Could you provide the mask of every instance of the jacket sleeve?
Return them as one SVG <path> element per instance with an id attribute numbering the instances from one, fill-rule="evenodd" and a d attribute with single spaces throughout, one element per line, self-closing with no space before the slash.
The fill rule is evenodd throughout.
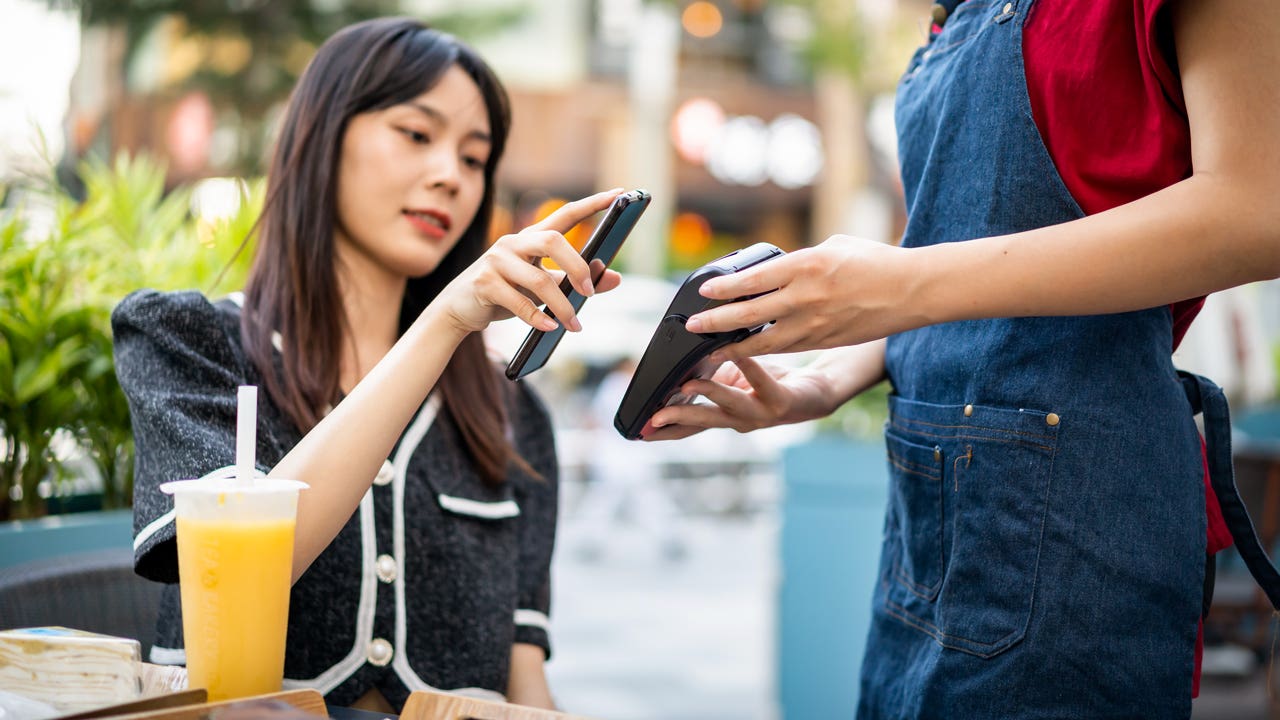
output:
<path id="1" fill-rule="evenodd" d="M 113 310 L 114 357 L 118 379 L 128 401 L 136 449 L 134 489 L 134 536 L 135 572 L 147 578 L 163 582 L 178 582 L 178 572 L 172 498 L 158 490 L 162 482 L 198 478 L 235 462 L 236 387 L 246 381 L 243 365 L 232 345 L 213 305 L 198 292 L 162 293 L 144 289 L 128 296 Z"/>

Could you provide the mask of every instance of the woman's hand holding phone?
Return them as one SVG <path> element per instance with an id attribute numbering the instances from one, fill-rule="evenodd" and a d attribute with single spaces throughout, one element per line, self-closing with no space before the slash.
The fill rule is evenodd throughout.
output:
<path id="1" fill-rule="evenodd" d="M 559 286 L 566 275 L 575 290 L 585 296 L 614 289 L 620 282 L 620 274 L 606 269 L 593 284 L 593 271 L 564 236 L 581 221 L 607 208 L 623 188 L 616 188 L 568 203 L 541 221 L 519 232 L 501 237 L 474 263 L 446 287 L 437 300 L 444 302 L 451 323 L 463 332 L 481 331 L 494 321 L 516 316 L 534 328 L 549 331 L 559 327 L 556 317 L 571 331 L 581 330 L 574 308 Z M 550 271 L 541 267 L 542 258 L 550 258 L 564 271 Z M 556 318 L 542 311 L 539 305 L 544 305 Z"/>
<path id="2" fill-rule="evenodd" d="M 589 262 L 591 278 L 597 282 L 601 280 L 607 266 L 613 260 L 650 201 L 647 191 L 638 189 L 615 196 L 606 214 L 596 226 L 580 255 L 580 262 Z M 505 373 L 509 380 L 518 380 L 544 366 L 562 338 L 566 328 L 580 329 L 576 322 L 560 327 L 545 326 L 532 328 L 506 368 Z M 560 291 L 567 299 L 573 313 L 580 311 L 588 295 L 579 290 L 567 278 L 560 281 Z M 553 307 L 544 312 L 559 313 Z M 574 317 L 560 313 L 558 317 Z"/>

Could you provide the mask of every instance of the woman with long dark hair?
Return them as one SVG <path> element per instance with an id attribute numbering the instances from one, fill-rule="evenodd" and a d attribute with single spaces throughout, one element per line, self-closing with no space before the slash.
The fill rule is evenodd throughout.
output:
<path id="1" fill-rule="evenodd" d="M 397 710 L 413 689 L 438 688 L 550 707 L 543 665 L 548 654 L 549 566 L 556 520 L 557 467 L 548 415 L 527 387 L 506 383 L 488 358 L 480 329 L 512 313 L 541 330 L 557 326 L 535 303 L 543 303 L 573 331 L 581 325 L 540 258 L 552 257 L 583 295 L 593 294 L 592 274 L 562 234 L 610 203 L 616 190 L 568 204 L 543 222 L 487 246 L 493 200 L 493 177 L 507 138 L 510 106 L 500 83 L 473 49 L 410 19 L 381 19 L 347 27 L 321 46 L 291 96 L 271 165 L 255 260 L 244 294 L 214 303 L 199 293 L 139 291 L 125 299 L 113 314 L 118 374 L 132 410 L 138 458 L 135 491 L 135 564 L 141 575 L 170 584 L 178 580 L 172 502 L 157 489 L 163 481 L 207 475 L 233 463 L 236 386 L 262 385 L 257 454 L 261 471 L 310 483 L 299 502 L 285 671 L 286 686 L 316 686 L 334 703 Z M 152 662 L 184 661 L 177 585 L 165 587 Z M 617 274 L 599 277 L 600 291 L 617 285 Z"/>

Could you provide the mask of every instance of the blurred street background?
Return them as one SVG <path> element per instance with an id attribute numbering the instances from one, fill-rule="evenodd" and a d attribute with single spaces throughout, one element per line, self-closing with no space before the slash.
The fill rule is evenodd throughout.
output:
<path id="1" fill-rule="evenodd" d="M 40 287 L 66 288 L 91 278 L 100 311 L 136 287 L 195 288 L 216 295 L 237 289 L 248 254 L 235 255 L 261 202 L 262 176 L 287 92 L 321 41 L 351 21 L 392 13 L 418 16 L 475 44 L 506 84 L 513 102 L 514 125 L 499 177 L 496 235 L 520 229 L 572 199 L 609 187 L 646 188 L 655 198 L 615 264 L 626 276 L 622 288 L 588 302 L 581 316 L 586 332 L 567 335 L 548 366 L 531 377 L 555 417 L 564 491 L 554 575 L 552 687 L 565 710 L 599 718 L 746 719 L 852 717 L 886 492 L 880 432 L 886 389 L 878 388 L 820 423 L 744 435 L 716 431 L 628 455 L 607 421 L 614 379 L 639 357 L 680 281 L 698 265 L 757 241 L 794 251 L 841 232 L 895 243 L 905 223 L 896 163 L 892 107 L 897 76 L 926 35 L 929 0 L 320 0 L 277 2 L 261 0 L 0 0 L 0 234 L 9 249 L 32 246 L 54 258 L 0 278 L 0 316 L 41 308 Z M 94 509 L 127 508 L 131 483 L 127 414 L 101 362 L 111 351 L 103 316 L 92 325 L 95 353 L 40 351 L 48 381 L 28 393 L 0 393 L 0 447 L 45 447 L 50 461 L 0 475 L 0 521 L 82 509 L 77 498 L 97 496 Z M 1280 360 L 1280 286 L 1273 281 L 1212 296 L 1177 355 L 1180 365 L 1213 377 L 1226 389 L 1257 454 L 1241 458 L 1241 484 L 1268 541 L 1280 535 L 1280 460 L 1276 378 Z M 1265 683 L 1273 634 L 1270 616 L 1229 556 L 1220 563 L 1219 605 L 1207 629 L 1204 696 L 1194 707 L 1197 720 L 1276 717 Z M 509 321 L 488 332 L 493 350 L 509 357 L 528 329 Z M 83 406 L 61 395 L 78 372 L 96 393 Z M 18 410 L 24 405 L 62 409 L 35 418 Z M 591 229 L 582 227 L 569 238 L 581 246 Z"/>

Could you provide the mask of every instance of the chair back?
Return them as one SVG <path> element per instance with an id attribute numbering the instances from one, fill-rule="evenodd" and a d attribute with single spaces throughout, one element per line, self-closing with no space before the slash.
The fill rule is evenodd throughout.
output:
<path id="1" fill-rule="evenodd" d="M 162 586 L 134 574 L 132 551 L 125 548 L 112 548 L 43 559 L 0 569 L 0 630 L 26 627 L 59 626 L 139 640 L 142 646 L 142 659 L 148 658 L 154 634 Z"/>

